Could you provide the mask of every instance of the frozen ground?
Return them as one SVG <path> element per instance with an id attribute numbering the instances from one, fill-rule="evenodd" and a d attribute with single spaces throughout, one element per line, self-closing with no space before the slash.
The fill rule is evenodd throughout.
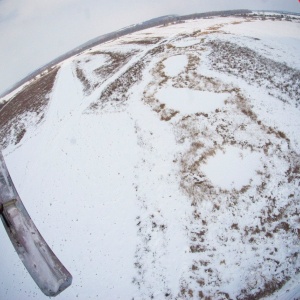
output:
<path id="1" fill-rule="evenodd" d="M 29 213 L 47 242 L 73 276 L 73 285 L 56 299 L 294 299 L 300 298 L 299 221 L 300 142 L 299 137 L 300 118 L 299 105 L 300 64 L 299 49 L 300 41 L 299 20 L 265 20 L 249 16 L 205 19 L 144 30 L 95 47 L 62 63 L 58 67 L 2 100 L 9 101 L 0 113 L 0 141 L 7 164 L 19 193 Z M 22 265 L 2 227 L 0 227 L 1 249 L 5 256 L 0 256 L 0 299 L 42 299 L 42 295 Z"/>

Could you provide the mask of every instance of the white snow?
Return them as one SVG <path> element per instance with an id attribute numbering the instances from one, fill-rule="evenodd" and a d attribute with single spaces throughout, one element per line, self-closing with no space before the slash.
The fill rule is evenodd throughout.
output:
<path id="1" fill-rule="evenodd" d="M 199 112 L 207 113 L 213 111 L 218 108 L 222 108 L 225 104 L 225 100 L 229 97 L 230 93 L 216 93 L 207 91 L 191 90 L 193 89 L 183 88 L 166 87 L 161 89 L 157 92 L 156 96 L 160 102 L 166 104 L 168 108 L 170 108 L 180 112 L 182 114 L 191 114 Z"/>
<path id="2" fill-rule="evenodd" d="M 180 72 L 184 71 L 188 63 L 188 59 L 186 55 L 178 55 L 167 58 L 164 62 L 163 61 L 165 67 L 164 69 L 165 75 L 173 77 L 179 75 Z"/>
<path id="3" fill-rule="evenodd" d="M 277 22 L 249 22 L 233 25 L 239 18 L 230 17 L 195 20 L 169 26 L 151 28 L 95 47 L 93 51 L 140 52 L 98 84 L 95 68 L 111 63 L 101 54 L 92 56 L 89 51 L 64 62 L 58 74 L 43 121 L 35 126 L 26 127 L 26 134 L 19 144 L 10 143 L 3 151 L 8 168 L 23 202 L 42 235 L 73 276 L 73 285 L 59 295 L 56 299 L 196 299 L 201 291 L 212 299 L 221 299 L 220 291 L 228 293 L 231 299 L 240 298 L 243 287 L 255 293 L 276 275 L 281 281 L 284 271 L 293 278 L 284 289 L 276 294 L 278 300 L 283 294 L 299 298 L 298 279 L 294 272 L 299 266 L 299 261 L 293 260 L 294 253 L 299 253 L 297 205 L 299 187 L 293 174 L 286 175 L 299 152 L 299 109 L 270 96 L 264 88 L 253 86 L 228 74 L 223 74 L 210 69 L 207 53 L 202 49 L 201 40 L 222 39 L 248 46 L 262 54 L 269 50 L 269 57 L 296 64 L 300 60 L 292 52 L 292 47 L 284 54 L 284 41 L 294 39 L 298 50 L 297 34 L 295 30 L 288 34 L 289 24 L 279 31 Z M 41 299 L 43 296 L 23 267 L 2 227 L 0 226 L 1 251 L 0 263 L 4 276 L 0 276 L 0 299 Z M 90 109 L 92 103 L 102 103 L 102 93 L 139 61 L 144 63 L 142 74 L 136 71 L 110 91 L 117 100 L 107 100 L 109 109 Z M 257 121 L 242 112 L 233 92 L 224 92 L 234 87 L 246 99 L 245 106 L 257 115 Z M 83 85 L 76 76 L 78 61 L 87 79 L 95 88 L 87 97 Z M 147 45 L 125 44 L 132 40 L 161 36 L 158 44 Z M 161 114 L 169 109 L 179 111 L 175 121 L 162 121 Z M 198 56 L 200 64 L 189 71 L 187 61 L 190 54 Z M 153 71 L 162 61 L 167 78 L 165 82 Z M 270 33 L 274 27 L 280 33 L 277 42 L 272 44 Z M 255 45 L 253 39 L 263 24 L 268 24 Z M 204 34 L 219 24 L 220 33 Z M 277 227 L 285 222 L 289 223 L 290 231 Z M 278 137 L 278 130 L 284 131 L 289 140 Z M 165 47 L 163 52 L 156 51 L 159 44 L 177 47 Z M 156 54 L 152 57 L 146 55 L 152 48 Z M 201 156 L 213 150 L 202 162 Z M 182 78 L 192 79 L 186 86 Z M 268 43 L 276 48 L 267 49 Z M 26 119 L 34 116 L 27 113 Z"/>
<path id="4" fill-rule="evenodd" d="M 96 55 L 92 55 L 80 56 L 81 64 L 84 68 L 84 70 L 87 74 L 91 73 L 96 69 L 100 67 L 106 63 L 109 57 L 106 55 L 102 54 L 98 55 L 100 54 Z"/>
<path id="5" fill-rule="evenodd" d="M 137 215 L 135 207 L 133 191 L 133 172 L 136 158 L 134 150 L 136 143 L 132 122 L 127 115 L 118 115 L 112 125 L 110 116 L 83 115 L 80 106 L 83 97 L 80 88 L 80 82 L 73 76 L 71 65 L 67 63 L 61 69 L 54 91 L 49 112 L 41 130 L 42 134 L 34 137 L 20 149 L 19 155 L 24 155 L 21 163 L 24 168 L 15 174 L 12 170 L 12 175 L 15 181 L 20 183 L 18 190 L 34 221 L 46 240 L 50 245 L 59 237 L 64 238 L 64 242 L 59 244 L 53 249 L 74 277 L 73 285 L 78 289 L 69 289 L 59 297 L 63 299 L 74 299 L 78 293 L 83 300 L 90 295 L 101 295 L 106 299 L 111 297 L 115 299 L 131 295 L 135 292 L 128 287 L 134 274 L 131 268 L 136 244 L 135 231 L 135 219 Z M 14 154 L 7 163 L 10 170 L 16 169 Z M 113 284 L 117 275 L 117 284 Z M 46 211 L 46 216 L 39 212 Z"/>
<path id="6" fill-rule="evenodd" d="M 261 169 L 260 160 L 260 153 L 254 153 L 249 150 L 243 150 L 236 147 L 229 146 L 222 150 L 223 151 L 219 150 L 214 156 L 209 157 L 206 164 L 202 165 L 201 169 L 208 177 L 213 184 L 218 186 L 224 189 L 232 189 L 234 188 L 238 190 L 246 185 L 251 184 L 250 180 L 254 178 L 257 170 Z"/>

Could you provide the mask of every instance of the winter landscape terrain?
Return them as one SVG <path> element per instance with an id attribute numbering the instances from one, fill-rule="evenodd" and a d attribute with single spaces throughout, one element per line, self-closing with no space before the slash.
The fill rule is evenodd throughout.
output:
<path id="1" fill-rule="evenodd" d="M 249 14 L 245 16 L 207 18 L 160 26 L 133 33 L 94 47 L 74 56 L 51 68 L 0 100 L 0 141 L 9 171 L 26 208 L 46 241 L 73 276 L 73 285 L 59 295 L 58 299 L 300 299 L 300 264 L 299 253 L 300 225 L 299 213 L 300 187 L 300 18 L 270 14 Z M 4 230 L 0 227 L 1 252 L 0 299 L 43 299 L 43 295 L 23 266 Z"/>

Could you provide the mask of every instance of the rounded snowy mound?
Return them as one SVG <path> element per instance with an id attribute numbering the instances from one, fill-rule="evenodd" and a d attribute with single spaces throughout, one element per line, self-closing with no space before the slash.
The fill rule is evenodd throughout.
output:
<path id="1" fill-rule="evenodd" d="M 250 16 L 202 19 L 156 27 L 131 34 L 97 46 L 68 59 L 45 72 L 5 98 L 6 103 L 0 112 L 0 140 L 9 170 L 24 204 L 45 239 L 73 276 L 73 285 L 60 295 L 58 299 L 191 299 L 291 299 L 300 295 L 299 284 L 300 138 L 300 42 L 299 19 L 289 17 L 248 15 Z M 0 299 L 40 299 L 41 293 L 23 267 L 1 226 L 0 235 L 2 254 L 1 258 Z"/>

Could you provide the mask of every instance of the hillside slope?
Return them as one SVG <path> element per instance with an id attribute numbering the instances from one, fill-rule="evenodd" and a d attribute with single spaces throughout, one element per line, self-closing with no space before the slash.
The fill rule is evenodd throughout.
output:
<path id="1" fill-rule="evenodd" d="M 273 295 L 271 299 L 292 299 L 300 296 L 299 258 L 300 140 L 299 132 L 300 120 L 300 42 L 299 19 L 287 21 L 278 17 L 259 17 L 251 15 L 246 17 L 209 18 L 147 29 L 92 48 L 65 61 L 24 88 L 6 97 L 7 102 L 0 112 L 0 137 L 8 167 L 22 200 L 43 236 L 73 276 L 73 285 L 56 298 L 61 299 L 259 299 Z M 4 256 L 0 257 L 2 273 L 0 280 L 0 299 L 41 299 L 41 294 L 23 267 L 1 226 L 0 236 Z"/>

